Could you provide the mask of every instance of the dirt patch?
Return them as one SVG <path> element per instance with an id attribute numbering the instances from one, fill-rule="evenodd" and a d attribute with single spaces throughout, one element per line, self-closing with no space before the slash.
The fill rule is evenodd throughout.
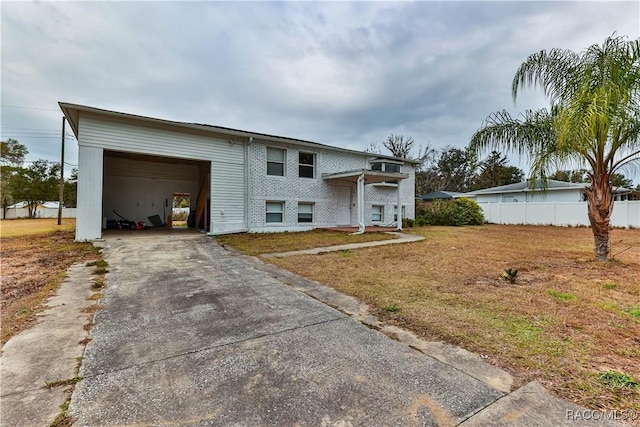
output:
<path id="1" fill-rule="evenodd" d="M 57 231 L 49 234 L 32 235 L 0 239 L 0 255 L 2 262 L 0 300 L 0 308 L 2 327 L 0 341 L 3 346 L 12 336 L 27 328 L 34 322 L 43 302 L 57 290 L 69 267 L 76 262 L 96 259 L 97 249 L 90 243 L 82 243 L 74 242 L 73 231 Z"/>

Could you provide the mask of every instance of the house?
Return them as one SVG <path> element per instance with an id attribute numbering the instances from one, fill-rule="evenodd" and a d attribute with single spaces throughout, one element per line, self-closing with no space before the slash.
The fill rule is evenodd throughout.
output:
<path id="1" fill-rule="evenodd" d="M 532 188 L 527 181 L 469 192 L 461 194 L 455 197 L 465 197 L 476 201 L 482 207 L 486 222 L 506 224 L 524 224 L 574 226 L 589 226 L 585 189 L 590 184 L 580 183 L 571 183 L 553 180 L 547 180 L 546 189 L 538 179 Z M 640 204 L 637 191 L 619 187 L 613 189 L 614 207 L 611 219 L 611 225 L 619 227 L 640 227 Z"/>
<path id="2" fill-rule="evenodd" d="M 29 210 L 27 201 L 23 201 L 9 206 L 5 209 L 2 209 L 2 219 L 6 219 L 29 218 Z M 34 218 L 57 218 L 59 209 L 59 201 L 46 201 L 36 206 L 34 210 Z M 62 218 L 74 218 L 76 215 L 76 209 L 63 207 L 62 212 Z"/>
<path id="3" fill-rule="evenodd" d="M 427 202 L 431 202 L 437 200 L 447 200 L 452 199 L 462 194 L 458 192 L 442 191 L 436 191 L 417 197 L 421 200 Z"/>
<path id="4" fill-rule="evenodd" d="M 571 202 L 586 201 L 585 188 L 590 184 L 584 183 L 572 183 L 548 179 L 545 187 L 538 178 L 533 186 L 527 181 L 495 187 L 459 194 L 454 197 L 464 197 L 472 199 L 479 203 L 516 202 Z M 633 200 L 637 200 L 637 192 L 626 188 L 619 187 L 614 189 L 614 201 Z"/>
<path id="5" fill-rule="evenodd" d="M 362 232 L 367 225 L 402 225 L 397 219 L 399 205 L 403 217 L 414 218 L 415 161 L 411 160 L 350 150 L 302 140 L 203 124 L 172 121 L 66 103 L 59 104 L 79 144 L 76 240 L 100 239 L 104 222 L 117 219 L 116 212 L 130 220 L 138 221 L 157 216 L 165 223 L 171 213 L 173 196 L 189 194 L 190 206 L 196 227 L 213 235 L 240 232 L 299 231 L 320 227 L 357 226 Z"/>

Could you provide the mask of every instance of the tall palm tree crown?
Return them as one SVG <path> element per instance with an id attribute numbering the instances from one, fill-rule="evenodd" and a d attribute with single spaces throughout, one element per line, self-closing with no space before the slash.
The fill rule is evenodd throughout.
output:
<path id="1" fill-rule="evenodd" d="M 594 237 L 596 259 L 607 260 L 609 253 L 609 224 L 613 206 L 610 176 L 623 167 L 638 166 L 640 159 L 640 39 L 632 40 L 614 35 L 605 39 L 602 46 L 593 44 L 581 53 L 561 49 L 543 50 L 529 56 L 516 72 L 512 84 L 514 102 L 520 90 L 528 86 L 541 88 L 551 103 L 549 110 L 527 111 L 515 119 L 505 111 L 493 113 L 471 139 L 470 148 L 478 152 L 500 148 L 526 156 L 531 160 L 531 178 L 542 178 L 544 183 L 547 176 L 566 165 L 587 167 L 590 182 L 586 190 L 589 218 Z"/>

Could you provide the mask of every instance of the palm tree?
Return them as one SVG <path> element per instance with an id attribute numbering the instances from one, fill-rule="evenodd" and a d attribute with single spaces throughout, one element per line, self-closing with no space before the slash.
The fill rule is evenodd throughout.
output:
<path id="1" fill-rule="evenodd" d="M 580 53 L 562 49 L 543 50 L 529 56 L 517 71 L 512 83 L 512 94 L 515 101 L 520 89 L 527 86 L 542 88 L 552 104 L 550 110 L 528 111 L 515 119 L 505 111 L 494 113 L 487 118 L 481 129 L 474 134 L 469 147 L 477 152 L 500 148 L 526 156 L 531 160 L 531 178 L 540 178 L 546 184 L 546 178 L 564 165 L 585 167 L 588 171 L 589 184 L 586 188 L 588 215 L 595 241 L 595 255 L 598 260 L 607 260 L 609 253 L 609 226 L 613 205 L 610 177 L 624 166 L 637 165 L 640 158 L 640 39 L 629 41 L 625 38 L 613 35 L 605 39 L 603 46 L 593 45 Z"/>

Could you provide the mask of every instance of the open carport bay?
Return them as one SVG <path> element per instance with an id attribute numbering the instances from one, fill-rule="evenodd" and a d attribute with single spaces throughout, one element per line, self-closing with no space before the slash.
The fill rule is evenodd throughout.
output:
<path id="1" fill-rule="evenodd" d="M 455 425 L 501 397 L 501 393 L 455 369 L 391 339 L 249 266 L 239 258 L 230 256 L 211 239 L 201 235 L 168 235 L 163 238 L 107 238 L 105 252 L 110 267 L 104 307 L 97 315 L 80 373 L 84 379 L 77 384 L 69 411 L 79 425 L 335 425 Z"/>
<path id="2" fill-rule="evenodd" d="M 164 223 L 172 213 L 173 194 L 189 194 L 190 208 L 199 212 L 197 224 L 204 229 L 208 223 L 205 219 L 207 207 L 210 167 L 210 162 L 126 153 L 113 151 L 105 151 L 104 158 L 103 201 L 103 216 L 108 220 L 120 220 L 113 210 L 129 220 L 149 222 L 148 216 L 158 215 Z M 204 197 L 197 198 L 202 193 Z"/>

